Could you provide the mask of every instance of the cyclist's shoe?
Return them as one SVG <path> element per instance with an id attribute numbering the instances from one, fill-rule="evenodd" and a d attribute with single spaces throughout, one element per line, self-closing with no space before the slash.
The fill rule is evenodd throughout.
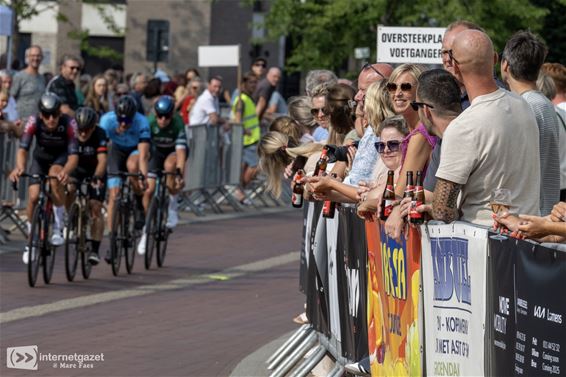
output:
<path id="1" fill-rule="evenodd" d="M 100 258 L 98 254 L 98 252 L 91 252 L 88 259 L 89 263 L 94 266 L 100 263 Z"/>
<path id="2" fill-rule="evenodd" d="M 64 244 L 64 239 L 62 235 L 62 233 L 60 229 L 54 228 L 53 231 L 53 233 L 51 237 L 51 244 L 54 246 L 60 246 Z"/>
<path id="3" fill-rule="evenodd" d="M 106 258 L 104 258 L 107 263 L 110 264 L 112 263 L 112 258 L 110 250 L 107 250 L 105 257 Z"/>
<path id="4" fill-rule="evenodd" d="M 22 257 L 23 263 L 27 265 L 29 262 L 29 255 L 30 255 L 29 251 L 29 247 L 27 246 L 26 246 L 23 253 Z"/>
<path id="5" fill-rule="evenodd" d="M 146 249 L 147 233 L 145 232 L 143 232 L 141 236 L 140 240 L 137 246 L 137 251 L 138 255 L 143 255 L 146 253 Z"/>
<path id="6" fill-rule="evenodd" d="M 136 203 L 136 208 L 134 209 L 135 223 L 135 228 L 136 230 L 140 230 L 144 227 L 145 223 L 145 219 L 143 206 L 138 203 L 137 205 Z"/>
<path id="7" fill-rule="evenodd" d="M 176 210 L 173 210 L 169 209 L 168 214 L 166 225 L 166 226 L 168 229 L 172 229 L 176 227 L 178 223 L 179 217 L 178 219 L 178 214 Z"/>

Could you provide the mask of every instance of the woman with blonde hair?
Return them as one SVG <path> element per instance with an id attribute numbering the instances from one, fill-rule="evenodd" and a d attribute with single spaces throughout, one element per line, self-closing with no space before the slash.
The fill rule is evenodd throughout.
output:
<path id="1" fill-rule="evenodd" d="M 109 111 L 108 90 L 108 84 L 107 80 L 104 75 L 100 74 L 94 77 L 91 81 L 88 87 L 88 90 L 84 105 L 84 106 L 92 108 L 96 111 L 99 116 L 100 116 Z"/>
<path id="2" fill-rule="evenodd" d="M 294 170 L 304 169 L 307 174 L 312 173 L 314 166 L 310 167 L 313 164 L 306 161 L 312 157 L 318 159 L 318 155 L 322 151 L 323 145 L 316 143 L 311 143 L 300 145 L 296 145 L 290 137 L 282 133 L 274 131 L 270 131 L 263 136 L 260 140 L 258 148 L 258 152 L 260 159 L 260 167 L 267 177 L 267 190 L 273 193 L 278 198 L 281 193 L 282 176 L 285 168 L 293 162 L 295 166 Z"/>
<path id="3" fill-rule="evenodd" d="M 279 132 L 289 137 L 290 141 L 293 145 L 297 145 L 301 144 L 300 141 L 303 134 L 303 128 L 289 116 L 281 116 L 277 118 L 270 124 L 269 131 Z"/>
<path id="4" fill-rule="evenodd" d="M 289 116 L 303 128 L 304 132 L 300 139 L 300 143 L 316 142 L 313 135 L 317 127 L 317 122 L 311 111 L 312 109 L 312 101 L 310 97 L 306 96 L 295 96 L 288 99 L 288 106 Z"/>

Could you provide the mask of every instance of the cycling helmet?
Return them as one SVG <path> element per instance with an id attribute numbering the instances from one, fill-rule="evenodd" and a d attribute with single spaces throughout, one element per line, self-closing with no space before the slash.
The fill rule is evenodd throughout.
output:
<path id="1" fill-rule="evenodd" d="M 134 99 L 131 95 L 126 95 L 119 98 L 116 108 L 115 112 L 118 118 L 127 118 L 131 120 L 133 119 L 137 111 L 137 107 L 136 103 Z"/>
<path id="2" fill-rule="evenodd" d="M 171 96 L 165 95 L 159 97 L 157 101 L 155 103 L 154 108 L 156 115 L 160 116 L 166 115 L 170 115 L 173 113 L 175 105 L 174 99 Z"/>
<path id="3" fill-rule="evenodd" d="M 42 113 L 50 114 L 54 114 L 59 112 L 62 103 L 60 99 L 56 94 L 52 93 L 46 93 L 41 96 L 38 107 Z"/>
<path id="4" fill-rule="evenodd" d="M 95 126 L 97 122 L 97 114 L 93 108 L 87 107 L 81 107 L 75 112 L 75 117 L 79 131 L 84 131 L 89 130 Z"/>

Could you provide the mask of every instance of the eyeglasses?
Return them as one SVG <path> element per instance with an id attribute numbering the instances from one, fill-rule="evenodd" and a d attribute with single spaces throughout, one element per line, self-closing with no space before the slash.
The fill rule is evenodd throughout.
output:
<path id="1" fill-rule="evenodd" d="M 383 78 L 381 79 L 386 79 L 386 77 L 375 68 L 372 64 L 368 63 L 367 63 L 362 67 L 362 71 L 363 71 L 369 68 L 371 69 L 380 76 Z"/>
<path id="2" fill-rule="evenodd" d="M 123 96 L 129 94 L 126 92 L 117 92 L 115 93 L 117 97 Z"/>
<path id="3" fill-rule="evenodd" d="M 76 71 L 80 70 L 80 66 L 67 66 L 67 68 L 69 68 L 71 70 L 78 70 Z"/>
<path id="4" fill-rule="evenodd" d="M 447 50 L 444 50 L 440 52 L 443 54 L 447 54 L 451 62 L 453 61 L 454 62 L 457 64 L 460 64 L 460 62 L 454 58 L 453 54 L 453 50 L 451 49 Z"/>
<path id="5" fill-rule="evenodd" d="M 412 101 L 410 104 L 412 108 L 414 111 L 418 111 L 418 108 L 426 106 L 430 108 L 434 108 L 435 107 L 431 105 L 423 102 L 420 102 Z"/>
<path id="6" fill-rule="evenodd" d="M 311 109 L 311 113 L 313 116 L 317 116 L 321 111 L 323 115 L 325 115 L 324 110 L 324 108 L 313 108 Z"/>
<path id="7" fill-rule="evenodd" d="M 398 85 L 395 83 L 389 82 L 391 83 L 387 83 L 386 87 L 389 92 L 396 92 L 398 87 L 400 87 L 401 91 L 406 92 L 411 91 L 413 87 L 414 86 L 410 83 L 402 83 L 399 85 Z"/>
<path id="8" fill-rule="evenodd" d="M 55 119 L 59 117 L 60 116 L 60 112 L 56 111 L 58 112 L 49 113 L 45 112 L 41 112 L 42 117 L 46 119 L 50 119 L 51 118 Z"/>
<path id="9" fill-rule="evenodd" d="M 384 154 L 386 145 L 387 147 L 390 152 L 394 152 L 399 151 L 402 141 L 398 140 L 391 140 L 385 143 L 383 142 L 378 142 L 374 143 L 374 145 L 376 149 L 379 154 Z"/>
<path id="10" fill-rule="evenodd" d="M 120 123 L 124 123 L 128 125 L 132 123 L 133 119 L 132 117 L 124 116 L 117 116 L 118 122 Z"/>
<path id="11" fill-rule="evenodd" d="M 162 119 L 170 119 L 172 116 L 172 114 L 157 114 L 157 118 Z"/>

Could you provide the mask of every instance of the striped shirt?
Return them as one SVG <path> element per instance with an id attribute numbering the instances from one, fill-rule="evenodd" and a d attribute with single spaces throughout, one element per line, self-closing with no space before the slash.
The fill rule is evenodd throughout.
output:
<path id="1" fill-rule="evenodd" d="M 560 200 L 560 171 L 558 119 L 553 105 L 541 92 L 532 90 L 522 93 L 522 97 L 527 101 L 535 116 L 539 131 L 540 170 L 541 174 L 540 187 L 540 211 L 542 216 L 549 215 L 553 207 Z"/>

